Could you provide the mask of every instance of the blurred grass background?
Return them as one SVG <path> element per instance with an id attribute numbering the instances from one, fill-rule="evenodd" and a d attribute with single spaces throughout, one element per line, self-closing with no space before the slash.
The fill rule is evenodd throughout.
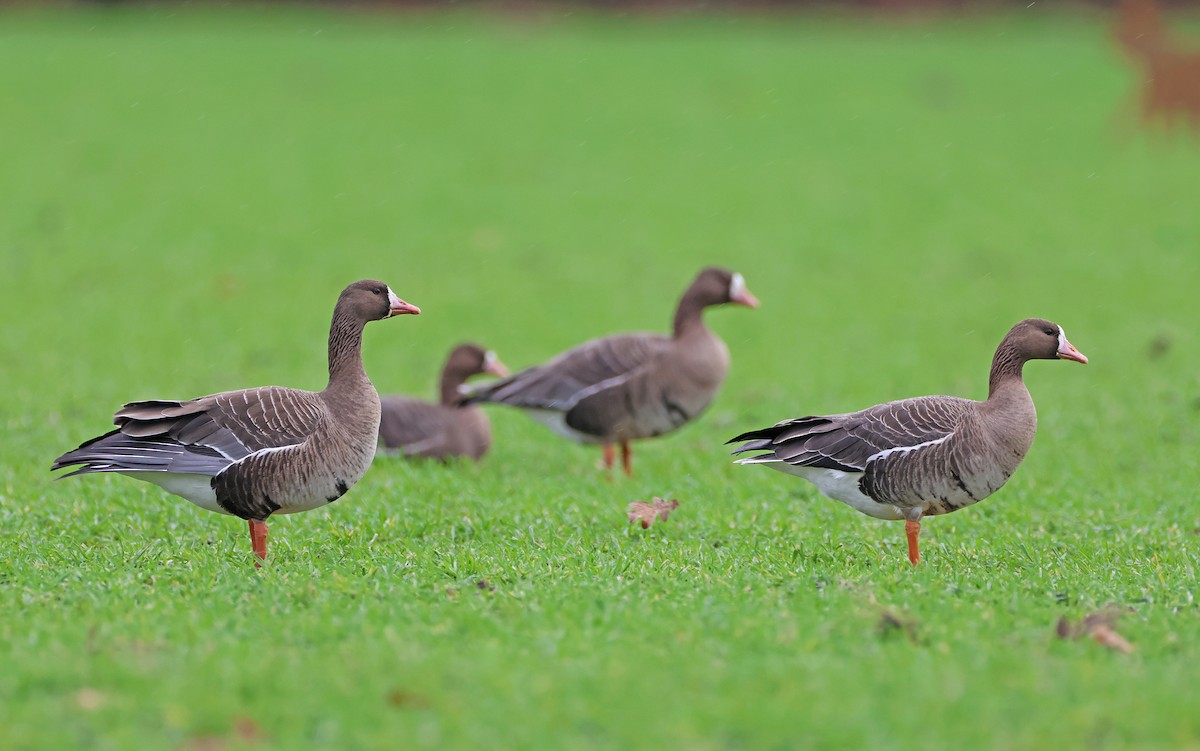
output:
<path id="1" fill-rule="evenodd" d="M 1102 9 L 1029 9 L 920 18 L 828 14 L 702 13 L 616 17 L 577 9 L 527 14 L 166 6 L 0 10 L 1 195 L 0 480 L 0 724 L 15 748 L 296 747 L 718 748 L 984 746 L 1200 747 L 1191 671 L 1196 659 L 1197 420 L 1200 413 L 1196 184 L 1200 142 L 1186 134 L 1142 131 L 1128 116 L 1134 77 L 1112 45 Z M 338 290 L 357 277 L 380 277 L 426 313 L 368 328 L 366 366 L 380 391 L 431 394 L 444 354 L 456 340 L 479 339 L 518 368 L 604 332 L 667 329 L 679 293 L 702 264 L 739 269 L 764 307 L 708 313 L 732 350 L 735 367 L 717 404 L 693 427 L 638 448 L 636 479 L 608 484 L 594 472 L 595 452 L 560 441 L 515 413 L 491 411 L 497 446 L 483 466 L 414 466 L 383 460 L 342 503 L 272 525 L 272 565 L 253 573 L 244 527 L 121 477 L 50 483 L 49 461 L 104 428 L 120 402 L 266 384 L 321 388 L 329 313 Z M 991 351 L 1012 322 L 1033 314 L 1059 321 L 1092 364 L 1032 363 L 1026 373 L 1042 422 L 1026 465 L 994 499 L 927 525 L 923 568 L 908 570 L 899 527 L 864 518 L 777 474 L 730 466 L 722 442 L 745 427 L 931 392 L 983 397 Z M 1119 627 L 1138 647 L 1132 656 L 1054 640 L 1053 623 L 1111 603 L 1136 609 Z M 662 529 L 626 530 L 623 505 L 654 494 L 684 501 Z M 912 639 L 880 625 L 885 611 L 913 621 Z"/>

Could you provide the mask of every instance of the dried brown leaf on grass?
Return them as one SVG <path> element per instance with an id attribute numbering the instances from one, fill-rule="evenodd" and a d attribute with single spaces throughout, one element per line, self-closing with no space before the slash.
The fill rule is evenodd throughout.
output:
<path id="1" fill-rule="evenodd" d="M 426 709 L 430 707 L 430 703 L 428 699 L 421 695 L 406 691 L 402 689 L 395 689 L 388 693 L 387 698 L 388 703 L 394 707 L 400 708 L 419 709 Z"/>
<path id="2" fill-rule="evenodd" d="M 652 502 L 648 503 L 640 501 L 631 502 L 627 508 L 629 523 L 640 522 L 643 529 L 647 529 L 656 521 L 660 520 L 665 521 L 671 512 L 680 505 L 678 500 L 674 499 L 666 501 L 658 497 L 653 497 Z"/>
<path id="3" fill-rule="evenodd" d="M 879 620 L 877 626 L 878 633 L 883 637 L 887 637 L 894 633 L 901 633 L 911 642 L 915 644 L 920 641 L 917 633 L 918 621 L 914 618 L 898 614 L 885 607 L 879 614 Z"/>
<path id="4" fill-rule="evenodd" d="M 266 740 L 266 735 L 259 725 L 251 718 L 247 716 L 239 716 L 234 719 L 234 724 L 233 731 L 237 738 L 247 745 L 256 745 Z"/>
<path id="5" fill-rule="evenodd" d="M 1115 630 L 1115 623 L 1125 612 L 1131 612 L 1128 608 L 1110 607 L 1087 615 L 1077 623 L 1062 616 L 1056 624 L 1056 633 L 1061 638 L 1074 640 L 1088 635 L 1095 641 L 1105 647 L 1127 654 L 1134 651 L 1134 646 Z"/>
<path id="6" fill-rule="evenodd" d="M 1103 646 L 1127 654 L 1134 652 L 1134 646 L 1109 626 L 1101 624 L 1094 629 L 1091 633 L 1094 640 Z"/>
<path id="7" fill-rule="evenodd" d="M 88 687 L 83 687 L 74 696 L 75 703 L 81 710 L 88 711 L 94 711 L 100 708 L 105 702 L 105 695 L 98 690 Z"/>
<path id="8" fill-rule="evenodd" d="M 203 735 L 192 737 L 179 747 L 183 751 L 225 751 L 229 748 L 230 743 L 227 737 L 222 735 Z"/>
<path id="9" fill-rule="evenodd" d="M 181 751 L 225 751 L 235 744 L 241 746 L 254 746 L 263 743 L 266 739 L 266 735 L 259 725 L 250 717 L 242 715 L 234 718 L 232 727 L 230 731 L 221 735 L 212 734 L 193 736 L 180 746 Z"/>

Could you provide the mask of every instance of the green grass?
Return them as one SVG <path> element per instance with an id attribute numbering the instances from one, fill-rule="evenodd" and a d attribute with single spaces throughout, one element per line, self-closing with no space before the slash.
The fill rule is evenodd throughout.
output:
<path id="1" fill-rule="evenodd" d="M 535 17 L 134 8 L 111 13 L 6 11 L 0 14 L 0 260 L 0 610 L 0 732 L 7 748 L 687 748 L 1200 748 L 1197 706 L 1200 380 L 1196 183 L 1200 142 L 1123 133 L 1119 112 L 1132 84 L 1099 16 L 1053 16 L 1036 7 L 1004 16 L 882 21 L 797 16 Z M 443 355 L 456 340 L 477 338 L 520 367 L 602 332 L 667 328 L 676 297 L 701 264 L 738 268 L 764 307 L 708 313 L 733 352 L 733 372 L 713 409 L 678 435 L 638 446 L 636 478 L 607 483 L 594 468 L 598 452 L 560 441 L 519 414 L 492 410 L 495 450 L 480 467 L 378 463 L 341 503 L 272 524 L 270 564 L 254 571 L 245 526 L 121 477 L 51 482 L 50 460 L 103 429 L 121 402 L 273 383 L 320 388 L 329 311 L 341 286 L 365 275 L 384 279 L 426 314 L 369 326 L 366 365 L 380 391 L 430 394 Z M 907 565 L 901 526 L 865 518 L 784 475 L 730 464 L 723 441 L 738 431 L 799 414 L 841 411 L 926 392 L 982 397 L 992 349 L 1013 321 L 1033 314 L 1058 320 L 1092 364 L 1032 362 L 1025 374 L 1042 416 L 1038 441 L 1014 480 L 984 504 L 925 524 L 922 566 Z M 1137 648 L 1129 655 L 1055 637 L 1054 623 L 1110 605 L 1133 608 L 1117 627 Z M 643 532 L 624 523 L 624 505 L 655 494 L 683 501 L 667 523 Z M 909 631 L 880 628 L 884 611 L 910 621 Z M 239 717 L 252 717 L 259 733 L 235 731 Z"/>

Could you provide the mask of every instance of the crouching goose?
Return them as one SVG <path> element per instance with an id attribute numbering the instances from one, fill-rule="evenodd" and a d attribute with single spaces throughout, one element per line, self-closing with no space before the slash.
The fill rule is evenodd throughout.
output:
<path id="1" fill-rule="evenodd" d="M 700 414 L 714 398 L 728 372 L 729 352 L 723 341 L 704 324 L 702 312 L 706 307 L 728 303 L 757 307 L 758 301 L 748 290 L 741 275 L 725 269 L 709 267 L 702 270 L 683 295 L 676 310 L 672 336 L 642 333 L 611 336 L 587 341 L 546 362 L 474 391 L 466 403 L 495 403 L 518 407 L 559 435 L 578 442 L 603 445 L 604 466 L 610 470 L 614 461 L 613 444 L 620 443 L 624 472 L 632 475 L 631 440 L 658 436 L 676 429 Z"/>
<path id="2" fill-rule="evenodd" d="M 380 400 L 363 367 L 361 353 L 362 333 L 366 322 L 403 314 L 420 314 L 420 309 L 402 300 L 383 282 L 363 280 L 346 287 L 335 305 L 328 343 L 329 381 L 324 391 L 314 392 L 273 386 L 226 392 L 184 401 L 158 400 L 127 403 L 113 418 L 118 428 L 58 457 L 51 469 L 82 465 L 63 477 L 96 472 L 115 472 L 155 484 L 210 511 L 238 516 L 248 521 L 254 554 L 266 560 L 268 516 L 311 510 L 335 501 L 362 477 L 374 456 L 380 419 Z"/>
<path id="3" fill-rule="evenodd" d="M 1032 359 L 1065 359 L 1087 364 L 1087 358 L 1069 343 L 1060 325 L 1041 319 L 1026 319 L 1014 325 L 997 348 L 991 367 L 988 398 L 983 402 L 948 396 L 929 396 L 894 401 L 849 414 L 802 417 L 736 436 L 729 443 L 747 441 L 733 453 L 764 452 L 737 460 L 740 464 L 764 464 L 777 470 L 808 479 L 824 494 L 876 519 L 905 520 L 909 558 L 914 565 L 919 561 L 918 539 L 921 517 L 949 513 L 981 500 L 998 490 L 1015 471 L 1032 444 L 1037 426 L 1033 401 L 1022 379 L 1023 364 Z"/>
<path id="4" fill-rule="evenodd" d="M 381 401 L 382 414 L 379 432 L 381 442 L 385 449 L 399 450 L 404 456 L 443 459 L 464 455 L 478 461 L 488 450 L 491 442 L 490 428 L 487 416 L 478 408 L 460 406 L 466 397 L 461 389 L 469 377 L 485 373 L 503 377 L 509 373 L 493 351 L 470 343 L 458 345 L 450 352 L 441 374 L 439 403 L 435 404 L 404 396 L 383 397 Z"/>

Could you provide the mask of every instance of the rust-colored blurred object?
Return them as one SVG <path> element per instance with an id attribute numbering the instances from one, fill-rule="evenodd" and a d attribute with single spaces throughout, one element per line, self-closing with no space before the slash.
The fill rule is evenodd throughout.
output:
<path id="1" fill-rule="evenodd" d="M 1200 134 L 1200 49 L 1188 49 L 1168 32 L 1158 0 L 1120 0 L 1114 31 L 1116 42 L 1139 70 L 1139 116 L 1144 125 L 1157 121 L 1168 127 L 1181 120 L 1194 131 Z"/>
<path id="2" fill-rule="evenodd" d="M 1064 617 L 1060 618 L 1056 625 L 1056 632 L 1059 638 L 1075 640 L 1088 635 L 1097 643 L 1109 649 L 1127 654 L 1134 652 L 1134 646 L 1117 632 L 1115 627 L 1117 619 L 1130 610 L 1110 606 L 1100 611 L 1086 615 L 1081 621 L 1074 622 Z"/>
<path id="3" fill-rule="evenodd" d="M 654 497 L 651 503 L 638 501 L 628 504 L 627 515 L 630 523 L 640 522 L 643 529 L 647 529 L 656 521 L 666 521 L 671 511 L 679 507 L 679 501 L 675 499 L 665 501 L 658 497 Z"/>

